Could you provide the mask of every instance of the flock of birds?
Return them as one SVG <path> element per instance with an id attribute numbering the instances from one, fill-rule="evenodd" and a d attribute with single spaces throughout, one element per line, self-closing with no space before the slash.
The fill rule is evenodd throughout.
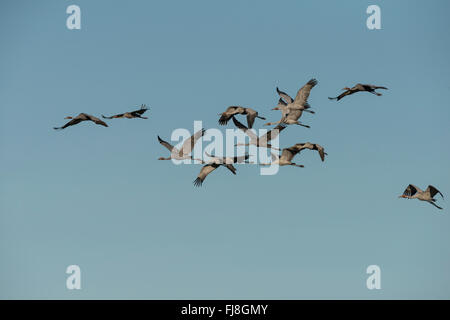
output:
<path id="1" fill-rule="evenodd" d="M 275 153 L 272 150 L 280 151 L 280 149 L 273 146 L 270 142 L 274 139 L 289 125 L 294 124 L 310 128 L 298 121 L 303 112 L 314 113 L 307 101 L 312 88 L 317 84 L 317 80 L 311 78 L 298 92 L 294 100 L 286 93 L 281 91 L 277 88 L 277 92 L 280 97 L 277 106 L 274 110 L 282 110 L 282 115 L 279 121 L 271 123 L 267 123 L 264 125 L 277 125 L 262 136 L 257 136 L 252 130 L 256 119 L 267 120 L 255 110 L 250 108 L 239 106 L 230 106 L 223 112 L 218 114 L 220 117 L 218 121 L 220 125 L 227 125 L 231 119 L 237 128 L 245 133 L 248 138 L 249 143 L 238 143 L 234 146 L 248 146 L 253 145 L 259 148 L 266 148 L 271 150 L 271 163 L 260 163 L 260 165 L 271 165 L 305 167 L 302 165 L 292 162 L 293 158 L 304 149 L 317 150 L 323 162 L 327 154 L 322 146 L 318 144 L 308 142 L 304 143 L 298 143 L 290 147 L 281 150 L 281 154 Z M 233 164 L 240 163 L 251 163 L 249 154 L 232 157 L 218 157 L 205 153 L 209 158 L 207 162 L 202 159 L 197 159 L 192 156 L 192 152 L 196 143 L 204 134 L 206 130 L 203 129 L 198 131 L 188 139 L 185 140 L 180 150 L 158 136 L 158 141 L 171 152 L 169 157 L 160 157 L 159 160 L 169 160 L 173 159 L 180 160 L 188 159 L 199 161 L 203 166 L 194 182 L 194 186 L 201 186 L 208 175 L 221 166 L 225 167 L 234 174 L 236 174 L 236 169 Z M 247 125 L 245 125 L 236 118 L 239 115 L 246 116 Z"/>
<path id="2" fill-rule="evenodd" d="M 100 119 L 94 116 L 85 113 L 81 113 L 75 117 L 69 116 L 64 118 L 72 120 L 60 127 L 54 127 L 55 130 L 61 130 L 66 128 L 80 123 L 83 121 L 91 121 L 98 125 L 101 125 L 105 127 L 109 127 L 106 123 Z M 132 119 L 130 118 L 135 118 L 148 119 L 147 117 L 141 116 L 149 109 L 145 105 L 141 105 L 141 109 L 133 111 L 107 117 L 103 115 L 101 116 L 105 119 L 124 118 Z"/>
<path id="3" fill-rule="evenodd" d="M 309 128 L 311 127 L 299 121 L 304 112 L 315 114 L 308 102 L 310 92 L 318 83 L 316 79 L 311 79 L 302 87 L 298 91 L 294 99 L 277 87 L 276 91 L 279 96 L 278 105 L 271 110 L 281 110 L 281 117 L 280 121 L 264 123 L 267 125 L 277 125 L 272 129 L 259 137 L 251 130 L 256 119 L 267 120 L 256 111 L 250 108 L 239 106 L 231 106 L 221 113 L 218 121 L 220 125 L 226 125 L 231 119 L 237 128 L 243 131 L 249 137 L 249 143 L 243 144 L 238 142 L 235 146 L 246 146 L 253 145 L 257 147 L 270 149 L 272 163 L 260 163 L 260 165 L 271 165 L 304 167 L 303 165 L 292 162 L 293 158 L 303 150 L 307 149 L 317 151 L 323 162 L 327 154 L 321 145 L 314 143 L 298 143 L 290 147 L 281 149 L 271 146 L 270 141 L 274 139 L 289 125 L 297 125 Z M 236 173 L 235 163 L 251 163 L 249 154 L 232 157 L 220 157 L 204 153 L 209 157 L 208 161 L 194 158 L 192 152 L 196 143 L 206 133 L 205 129 L 201 129 L 184 141 L 180 150 L 158 136 L 159 143 L 170 151 L 170 157 L 161 157 L 157 160 L 182 160 L 189 159 L 200 162 L 203 166 L 194 182 L 194 186 L 201 186 L 208 175 L 221 166 L 225 167 L 234 174 Z M 425 191 L 410 183 L 399 198 L 416 199 L 427 202 L 440 209 L 443 209 L 436 205 L 434 197 L 438 194 L 443 198 L 442 193 L 430 184 Z M 339 100 L 358 92 L 368 92 L 378 96 L 382 95 L 377 89 L 387 90 L 387 87 L 358 83 L 352 88 L 346 87 L 341 90 L 345 91 L 336 97 L 329 97 L 330 100 Z M 72 120 L 60 127 L 54 127 L 55 130 L 61 130 L 85 121 L 91 121 L 98 125 L 108 127 L 107 123 L 96 117 L 85 113 L 81 113 L 75 117 L 65 117 Z M 148 109 L 145 105 L 141 105 L 140 109 L 107 117 L 102 114 L 102 118 L 107 119 L 125 118 L 130 119 L 137 118 L 148 119 L 143 115 Z M 235 118 L 238 114 L 246 116 L 247 127 Z M 271 150 L 277 150 L 276 154 Z"/>

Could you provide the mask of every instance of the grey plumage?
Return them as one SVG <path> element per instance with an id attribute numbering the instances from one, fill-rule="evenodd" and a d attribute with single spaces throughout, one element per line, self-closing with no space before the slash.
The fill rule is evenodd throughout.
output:
<path id="1" fill-rule="evenodd" d="M 166 160 L 177 159 L 175 160 L 193 159 L 191 153 L 196 143 L 205 133 L 205 129 L 201 129 L 195 133 L 188 139 L 184 141 L 181 149 L 179 150 L 169 143 L 163 140 L 158 136 L 158 140 L 160 144 L 167 148 L 171 153 L 170 157 L 165 158 L 161 157 L 157 160 Z"/>
<path id="2" fill-rule="evenodd" d="M 403 194 L 399 196 L 400 198 L 415 199 L 428 202 L 439 209 L 442 209 L 442 207 L 436 205 L 435 202 L 434 196 L 438 194 L 443 198 L 444 198 L 442 194 L 438 189 L 431 185 L 429 185 L 425 191 L 422 190 L 418 187 L 410 183 L 404 191 Z"/>
<path id="3" fill-rule="evenodd" d="M 299 89 L 294 100 L 286 93 L 282 91 L 277 87 L 276 90 L 280 97 L 277 107 L 276 107 L 271 110 L 282 110 L 282 116 L 280 120 L 276 122 L 270 122 L 264 125 L 271 125 L 278 124 L 282 123 L 288 125 L 294 124 L 310 128 L 310 126 L 302 123 L 299 120 L 303 113 L 306 112 L 314 114 L 315 112 L 311 110 L 311 106 L 309 105 L 308 100 L 311 91 L 318 83 L 316 79 L 311 79 L 303 86 Z"/>
<path id="4" fill-rule="evenodd" d="M 199 187 L 201 186 L 208 175 L 219 167 L 222 166 L 226 167 L 229 170 L 235 175 L 236 171 L 235 167 L 231 164 L 207 163 L 209 164 L 204 165 L 196 179 L 193 182 L 195 186 Z"/>
<path id="5" fill-rule="evenodd" d="M 91 121 L 98 125 L 101 125 L 105 127 L 109 127 L 108 126 L 105 122 L 94 116 L 85 113 L 81 113 L 75 117 L 67 117 L 64 119 L 72 119 L 64 125 L 60 127 L 54 127 L 55 130 L 61 130 L 66 128 L 80 123 L 80 122 L 87 121 Z"/>
<path id="6" fill-rule="evenodd" d="M 244 144 L 239 143 L 234 146 L 242 145 L 247 146 L 252 144 L 258 147 L 263 147 L 268 148 L 279 149 L 272 146 L 269 142 L 274 139 L 278 136 L 280 132 L 286 128 L 286 124 L 280 124 L 263 135 L 259 137 L 248 128 L 233 117 L 233 121 L 237 128 L 241 130 L 246 133 L 250 140 L 250 143 Z"/>
<path id="7" fill-rule="evenodd" d="M 130 119 L 135 118 L 148 119 L 147 117 L 141 116 L 149 109 L 145 106 L 147 105 L 141 105 L 141 107 L 140 109 L 129 112 L 126 112 L 124 113 L 111 116 L 106 116 L 102 115 L 103 118 L 107 119 L 122 118 L 126 118 Z"/>
<path id="8" fill-rule="evenodd" d="M 357 83 L 354 87 L 350 88 L 346 87 L 341 90 L 345 90 L 343 93 L 336 97 L 329 97 L 330 100 L 335 100 L 339 101 L 340 100 L 346 96 L 353 94 L 357 92 L 368 92 L 378 96 L 379 96 L 383 95 L 381 93 L 374 91 L 377 89 L 382 89 L 387 90 L 388 88 L 382 86 L 378 86 L 369 84 L 363 84 Z"/>
<path id="9" fill-rule="evenodd" d="M 263 117 L 259 116 L 258 112 L 253 109 L 239 106 L 231 106 L 227 108 L 225 112 L 218 114 L 222 116 L 219 119 L 219 124 L 222 125 L 226 125 L 230 119 L 234 116 L 239 114 L 244 115 L 246 115 L 248 128 L 252 128 L 255 120 L 257 118 L 264 120 L 267 120 Z"/>

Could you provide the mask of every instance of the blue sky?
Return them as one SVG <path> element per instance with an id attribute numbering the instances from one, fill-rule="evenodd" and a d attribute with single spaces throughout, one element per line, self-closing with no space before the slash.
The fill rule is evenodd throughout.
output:
<path id="1" fill-rule="evenodd" d="M 0 8 L 0 160 L 0 298 L 118 299 L 227 298 L 343 299 L 450 298 L 450 221 L 448 200 L 441 201 L 442 211 L 422 202 L 396 198 L 410 182 L 424 188 L 430 183 L 449 196 L 450 76 L 449 1 L 158 1 L 54 1 L 2 1 Z M 192 129 L 194 120 L 202 120 L 205 128 L 217 128 L 218 113 L 235 104 L 252 107 L 269 120 L 279 120 L 279 112 L 270 110 L 277 103 L 276 85 L 293 95 L 312 76 L 319 80 L 309 99 L 317 114 L 301 117 L 312 129 L 289 126 L 279 139 L 282 146 L 309 141 L 323 145 L 329 155 L 323 164 L 314 152 L 304 152 L 295 160 L 306 168 L 283 167 L 276 176 L 260 176 L 258 167 L 240 165 L 236 176 L 221 168 L 209 176 L 200 190 L 191 185 L 201 166 L 176 166 L 156 159 L 169 153 L 157 142 L 156 135 L 168 139 L 175 128 Z M 65 123 L 63 117 L 85 112 L 95 115 L 121 113 L 145 102 L 150 107 L 149 120 L 111 120 L 109 129 L 84 123 L 57 133 L 51 128 Z M 326 99 L 359 82 L 388 86 L 382 97 L 360 93 L 337 102 Z M 67 265 L 80 265 L 82 274 L 82 289 L 69 291 L 65 286 Z M 381 7 L 382 30 L 369 31 L 366 26 L 366 7 L 375 3 Z M 81 6 L 81 30 L 66 29 L 66 8 L 73 3 Z M 366 289 L 366 267 L 373 264 L 380 265 L 382 290 Z"/>

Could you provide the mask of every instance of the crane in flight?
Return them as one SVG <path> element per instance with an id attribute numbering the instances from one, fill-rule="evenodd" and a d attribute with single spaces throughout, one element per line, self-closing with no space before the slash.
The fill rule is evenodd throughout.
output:
<path id="1" fill-rule="evenodd" d="M 85 113 L 81 113 L 75 117 L 69 116 L 65 117 L 65 119 L 72 119 L 64 125 L 60 127 L 54 127 L 55 130 L 61 130 L 66 128 L 80 123 L 84 121 L 91 121 L 98 125 L 101 125 L 105 127 L 109 127 L 108 126 L 105 122 L 94 116 Z"/>
<path id="2" fill-rule="evenodd" d="M 434 196 L 439 193 L 442 198 L 444 198 L 442 194 L 438 189 L 431 185 L 429 185 L 425 191 L 422 190 L 418 187 L 414 185 L 410 184 L 409 184 L 405 190 L 402 195 L 399 196 L 399 198 L 413 199 L 417 199 L 423 201 L 425 201 L 431 204 L 439 209 L 442 209 L 442 207 L 436 205 L 435 202 Z"/>
<path id="3" fill-rule="evenodd" d="M 381 93 L 374 91 L 377 89 L 382 89 L 386 90 L 389 89 L 383 86 L 379 86 L 368 84 L 362 84 L 358 83 L 354 87 L 350 88 L 348 87 L 343 88 L 344 92 L 338 96 L 336 97 L 329 97 L 330 100 L 335 100 L 339 101 L 340 100 L 346 96 L 359 92 L 368 92 L 378 96 L 379 96 L 383 95 Z"/>

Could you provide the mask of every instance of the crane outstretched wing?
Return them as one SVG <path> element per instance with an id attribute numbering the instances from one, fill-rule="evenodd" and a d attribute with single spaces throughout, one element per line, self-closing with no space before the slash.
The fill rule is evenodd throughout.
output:
<path id="1" fill-rule="evenodd" d="M 232 118 L 234 123 L 236 126 L 238 128 L 248 135 L 251 140 L 255 140 L 258 138 L 255 133 L 240 122 L 233 116 Z"/>
<path id="2" fill-rule="evenodd" d="M 411 184 L 409 184 L 405 190 L 403 194 L 404 195 L 408 196 L 412 196 L 416 194 L 416 193 L 421 190 L 417 187 Z"/>
<path id="3" fill-rule="evenodd" d="M 174 150 L 174 146 L 169 143 L 168 142 L 163 140 L 158 136 L 158 140 L 160 144 L 167 148 L 170 151 L 172 151 L 173 148 Z"/>
<path id="4" fill-rule="evenodd" d="M 429 185 L 427 189 L 430 193 L 431 197 L 433 197 L 437 194 L 440 194 L 442 198 L 444 198 L 443 194 L 436 188 L 434 186 L 430 185 Z"/>
<path id="5" fill-rule="evenodd" d="M 80 119 L 74 118 L 76 119 L 73 119 L 62 126 L 60 127 L 54 127 L 55 130 L 61 130 L 73 125 L 75 125 L 83 121 L 84 120 Z"/>
<path id="6" fill-rule="evenodd" d="M 108 119 L 121 118 L 126 114 L 124 113 L 120 114 L 119 114 L 111 116 L 105 116 L 102 114 L 101 116 L 103 117 L 101 118 Z"/>
<path id="7" fill-rule="evenodd" d="M 288 104 L 293 102 L 294 100 L 286 93 L 278 89 L 280 88 L 276 87 L 276 90 L 281 99 L 282 99 L 284 100 L 280 100 L 284 102 L 284 101 Z"/>
<path id="8" fill-rule="evenodd" d="M 296 104 L 302 105 L 306 104 L 308 98 L 310 94 L 311 89 L 318 83 L 316 79 L 311 79 L 298 91 L 294 101 L 295 101 Z"/>
<path id="9" fill-rule="evenodd" d="M 187 155 L 191 153 L 197 141 L 204 135 L 206 130 L 203 127 L 202 129 L 194 133 L 194 135 L 193 135 L 183 143 L 182 149 L 180 151 L 180 156 L 185 155 Z"/>
<path id="10" fill-rule="evenodd" d="M 286 125 L 284 124 L 279 124 L 274 128 L 267 132 L 267 133 L 260 137 L 260 140 L 268 142 L 269 141 L 276 138 L 279 134 L 280 132 L 286 128 Z"/>
<path id="11" fill-rule="evenodd" d="M 141 115 L 145 113 L 148 109 L 146 105 L 141 105 L 141 108 L 138 110 L 137 110 L 130 112 L 131 114 L 136 115 Z"/>
<path id="12" fill-rule="evenodd" d="M 194 185 L 198 187 L 202 186 L 203 182 L 208 175 L 220 166 L 220 164 L 211 163 L 202 167 L 202 168 L 198 176 L 194 181 Z"/>
<path id="13" fill-rule="evenodd" d="M 229 106 L 226 110 L 226 111 L 221 114 L 221 116 L 218 121 L 220 125 L 226 125 L 233 115 L 238 114 L 241 107 L 237 106 Z"/>

